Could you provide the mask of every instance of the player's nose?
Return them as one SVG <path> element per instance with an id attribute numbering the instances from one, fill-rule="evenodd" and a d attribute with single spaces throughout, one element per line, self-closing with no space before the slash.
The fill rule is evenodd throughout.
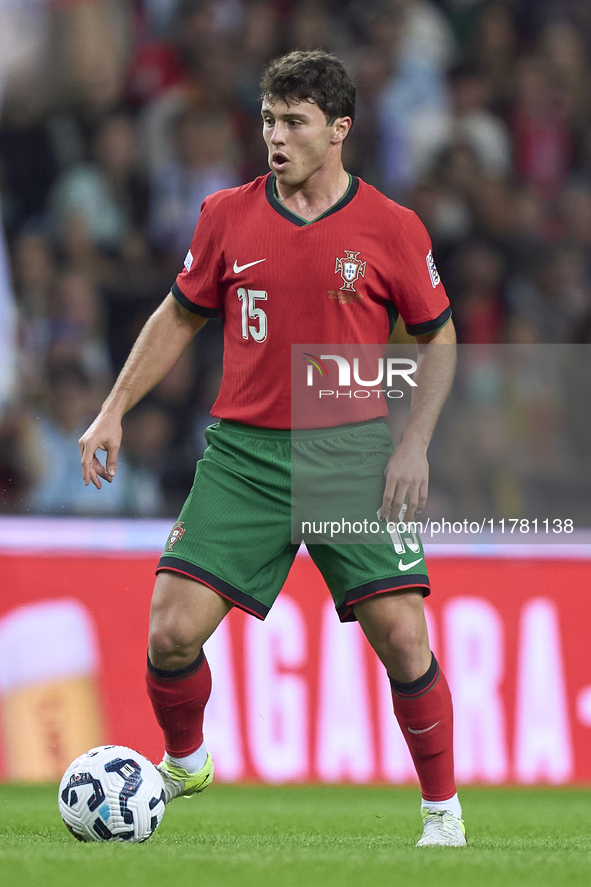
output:
<path id="1" fill-rule="evenodd" d="M 273 128 L 270 138 L 270 142 L 274 145 L 279 145 L 285 143 L 285 130 L 278 121 Z"/>

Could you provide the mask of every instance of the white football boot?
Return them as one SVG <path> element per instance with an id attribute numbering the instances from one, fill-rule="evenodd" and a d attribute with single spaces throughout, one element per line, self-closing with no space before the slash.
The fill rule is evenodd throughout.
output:
<path id="1" fill-rule="evenodd" d="M 423 823 L 423 835 L 415 846 L 439 846 L 462 847 L 466 846 L 465 827 L 463 821 L 447 811 L 438 812 L 422 809 Z"/>

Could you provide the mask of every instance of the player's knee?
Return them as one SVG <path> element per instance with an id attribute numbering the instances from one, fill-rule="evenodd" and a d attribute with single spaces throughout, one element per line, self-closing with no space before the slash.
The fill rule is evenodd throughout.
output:
<path id="1" fill-rule="evenodd" d="M 198 656 L 202 646 L 193 633 L 189 633 L 179 625 L 168 625 L 159 620 L 151 626 L 149 636 L 149 652 L 150 660 L 156 668 L 182 668 L 191 663 Z"/>
<path id="2" fill-rule="evenodd" d="M 384 633 L 381 639 L 380 648 L 377 652 L 384 663 L 395 661 L 411 665 L 417 657 L 422 657 L 427 650 L 429 645 L 427 632 L 422 624 L 412 622 L 390 626 Z"/>

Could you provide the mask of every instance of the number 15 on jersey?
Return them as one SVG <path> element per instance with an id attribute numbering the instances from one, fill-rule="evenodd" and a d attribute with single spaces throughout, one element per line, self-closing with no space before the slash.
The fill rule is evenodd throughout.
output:
<path id="1" fill-rule="evenodd" d="M 258 300 L 268 300 L 267 292 L 254 290 L 250 290 L 240 287 L 237 292 L 238 297 L 242 303 L 242 337 L 247 340 L 250 334 L 255 341 L 259 343 L 264 342 L 267 337 L 267 317 L 263 309 L 255 306 Z M 255 320 L 258 325 L 249 324 L 249 320 Z"/>

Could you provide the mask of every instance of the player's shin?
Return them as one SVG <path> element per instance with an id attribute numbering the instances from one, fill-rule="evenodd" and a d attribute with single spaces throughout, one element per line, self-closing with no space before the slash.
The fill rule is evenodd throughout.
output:
<path id="1" fill-rule="evenodd" d="M 157 669 L 149 660 L 146 675 L 147 690 L 158 722 L 164 734 L 166 752 L 171 758 L 182 759 L 192 755 L 203 746 L 203 724 L 204 710 L 211 691 L 211 673 L 203 649 L 196 660 L 185 668 L 173 670 Z"/>
<path id="2" fill-rule="evenodd" d="M 433 655 L 431 664 L 426 674 L 409 684 L 390 679 L 395 714 L 408 746 L 420 781 L 423 801 L 440 802 L 451 800 L 454 807 L 458 806 L 454 776 L 453 743 L 453 713 L 451 696 L 446 679 Z"/>

